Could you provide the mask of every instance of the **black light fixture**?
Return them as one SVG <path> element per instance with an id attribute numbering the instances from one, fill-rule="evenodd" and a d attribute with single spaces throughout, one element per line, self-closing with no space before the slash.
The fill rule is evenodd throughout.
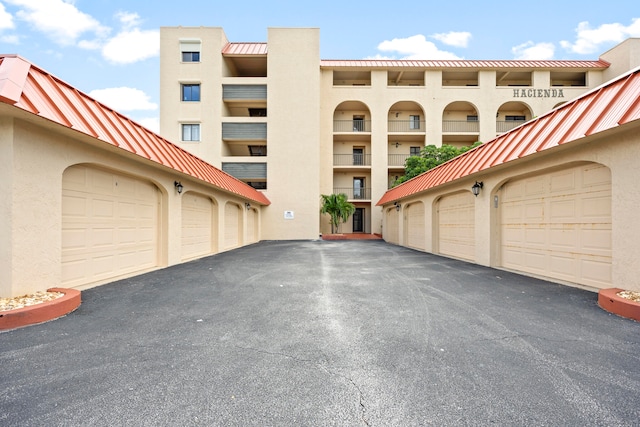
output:
<path id="1" fill-rule="evenodd" d="M 250 203 L 246 202 L 248 203 L 245 203 L 245 206 L 248 211 L 251 207 Z"/>
<path id="2" fill-rule="evenodd" d="M 181 194 L 183 189 L 183 185 L 178 181 L 174 181 L 174 186 L 179 194 Z"/>
<path id="3" fill-rule="evenodd" d="M 395 207 L 396 211 L 399 211 L 401 208 L 401 204 L 397 202 L 394 202 Z"/>
<path id="4" fill-rule="evenodd" d="M 474 185 L 473 185 L 471 189 L 473 194 L 477 197 L 480 191 L 483 187 L 483 182 L 480 182 L 476 181 Z"/>
<path id="5" fill-rule="evenodd" d="M 401 145 L 399 142 L 395 142 L 395 146 L 397 149 L 399 145 Z"/>

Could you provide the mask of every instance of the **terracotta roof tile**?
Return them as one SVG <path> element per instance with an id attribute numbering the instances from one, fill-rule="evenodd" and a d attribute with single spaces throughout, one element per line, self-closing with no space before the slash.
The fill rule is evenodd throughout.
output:
<path id="1" fill-rule="evenodd" d="M 577 140 L 640 119 L 640 67 L 583 95 L 539 117 L 516 128 L 400 185 L 387 191 L 377 203 L 378 207 L 470 175 L 477 172 Z"/>
<path id="2" fill-rule="evenodd" d="M 271 204 L 264 194 L 184 150 L 165 139 L 97 101 L 16 55 L 0 55 L 0 101 L 37 115 L 157 163 L 213 185 L 220 189 L 263 205 Z"/>

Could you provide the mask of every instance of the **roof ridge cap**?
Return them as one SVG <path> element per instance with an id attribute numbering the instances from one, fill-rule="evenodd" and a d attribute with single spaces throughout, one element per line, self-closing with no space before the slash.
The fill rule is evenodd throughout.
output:
<path id="1" fill-rule="evenodd" d="M 18 55 L 4 55 L 0 64 L 0 101 L 9 104 L 14 105 L 19 101 L 23 91 L 26 80 L 32 64 Z"/>

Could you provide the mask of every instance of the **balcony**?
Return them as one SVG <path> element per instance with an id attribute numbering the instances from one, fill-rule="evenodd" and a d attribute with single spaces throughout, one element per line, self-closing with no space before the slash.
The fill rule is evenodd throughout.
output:
<path id="1" fill-rule="evenodd" d="M 350 187 L 348 188 L 334 188 L 333 190 L 334 194 L 346 194 L 349 201 L 371 201 L 371 188 Z"/>
<path id="2" fill-rule="evenodd" d="M 479 121 L 454 120 L 443 120 L 442 132 L 465 133 L 479 133 Z"/>
<path id="3" fill-rule="evenodd" d="M 411 133 L 425 133 L 425 121 L 411 120 L 388 120 L 388 132 Z"/>
<path id="4" fill-rule="evenodd" d="M 267 136 L 267 123 L 240 123 L 222 122 L 222 140 L 243 140 L 247 141 L 258 140 L 266 140 Z"/>
<path id="5" fill-rule="evenodd" d="M 410 154 L 389 154 L 388 157 L 388 166 L 391 167 L 404 167 L 407 159 L 410 157 Z"/>
<path id="6" fill-rule="evenodd" d="M 333 154 L 333 166 L 371 166 L 371 154 L 355 154 Z"/>
<path id="7" fill-rule="evenodd" d="M 223 84 L 223 99 L 225 102 L 236 101 L 240 102 L 243 101 L 266 101 L 267 97 L 267 85 L 241 85 Z"/>
<path id="8" fill-rule="evenodd" d="M 371 132 L 371 120 L 334 120 L 333 132 Z"/>
<path id="9" fill-rule="evenodd" d="M 516 127 L 526 122 L 526 120 L 510 120 L 508 121 L 496 121 L 496 129 L 497 133 L 500 133 L 507 132 Z"/>

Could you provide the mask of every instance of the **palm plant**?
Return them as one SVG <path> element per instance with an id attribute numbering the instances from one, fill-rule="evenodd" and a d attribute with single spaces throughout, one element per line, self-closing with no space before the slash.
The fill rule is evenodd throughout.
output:
<path id="1" fill-rule="evenodd" d="M 321 213 L 330 215 L 331 233 L 333 234 L 338 231 L 340 224 L 346 222 L 351 215 L 355 212 L 355 205 L 349 202 L 346 195 L 342 193 L 338 194 L 322 195 L 322 202 Z"/>

